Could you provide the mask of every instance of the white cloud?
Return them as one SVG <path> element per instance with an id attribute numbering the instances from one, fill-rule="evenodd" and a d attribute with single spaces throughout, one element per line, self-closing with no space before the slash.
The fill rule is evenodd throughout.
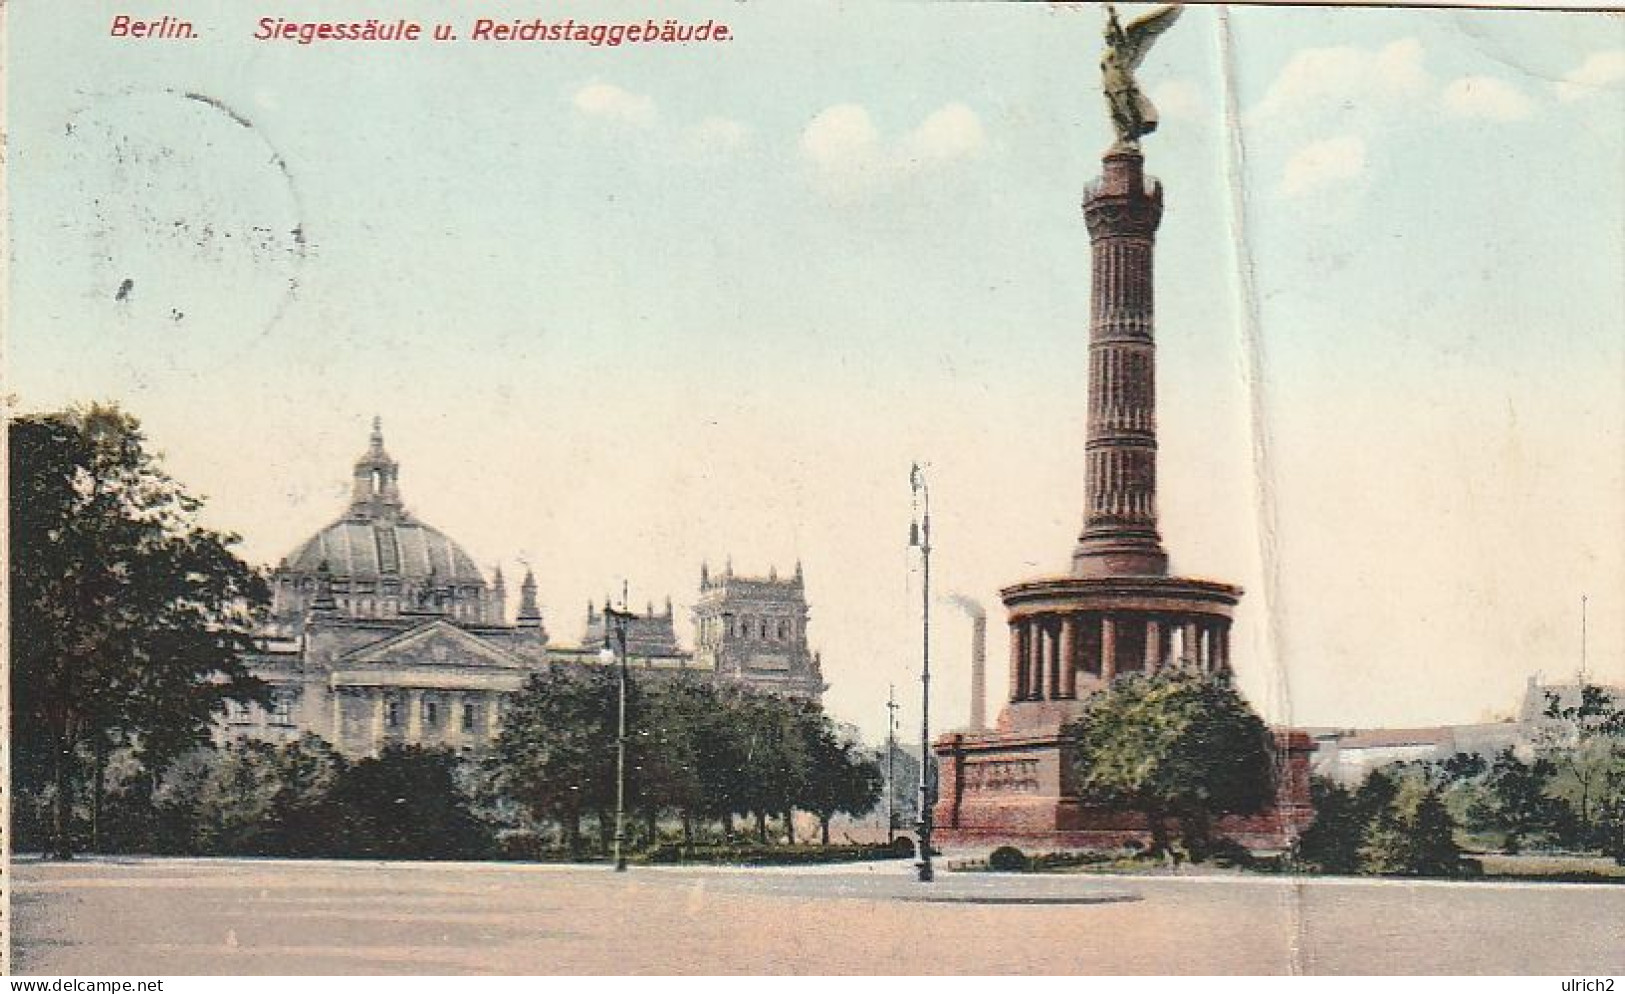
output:
<path id="1" fill-rule="evenodd" d="M 846 172 L 871 168 L 878 153 L 879 134 L 865 108 L 855 104 L 843 104 L 830 107 L 813 118 L 804 130 L 800 143 L 803 152 L 818 168 L 831 172 Z"/>
<path id="2" fill-rule="evenodd" d="M 986 138 L 980 121 L 976 114 L 963 104 L 954 103 L 943 106 L 930 115 L 900 143 L 899 152 L 904 160 L 917 164 L 949 161 L 979 154 L 986 145 Z"/>
<path id="3" fill-rule="evenodd" d="M 1625 80 L 1625 49 L 1612 49 L 1593 53 L 1582 63 L 1554 85 L 1559 99 L 1567 102 L 1581 99 L 1621 85 Z"/>
<path id="4" fill-rule="evenodd" d="M 851 195 L 885 183 L 980 155 L 988 143 L 982 123 L 976 113 L 963 104 L 950 103 L 932 112 L 909 132 L 892 140 L 884 138 L 865 108 L 856 104 L 840 104 L 827 108 L 809 121 L 799 141 L 802 154 L 813 168 L 815 182 L 831 194 Z"/>
<path id="5" fill-rule="evenodd" d="M 1330 185 L 1347 183 L 1356 179 L 1364 173 L 1367 161 L 1367 151 L 1364 139 L 1354 135 L 1345 135 L 1305 145 L 1296 151 L 1285 164 L 1281 190 L 1287 197 L 1298 198 Z"/>
<path id="6" fill-rule="evenodd" d="M 1519 120 L 1529 117 L 1533 110 L 1533 102 L 1514 86 L 1495 78 L 1483 76 L 1472 76 L 1458 79 L 1446 86 L 1441 95 L 1443 105 L 1447 111 L 1458 116 L 1503 121 Z"/>
<path id="7" fill-rule="evenodd" d="M 688 130 L 688 136 L 692 144 L 699 149 L 708 151 L 727 152 L 738 150 L 748 143 L 750 135 L 748 128 L 739 121 L 720 117 L 707 117 Z"/>
<path id="8" fill-rule="evenodd" d="M 651 97 L 633 93 L 612 84 L 596 82 L 585 85 L 574 93 L 572 102 L 577 111 L 588 116 L 603 118 L 644 126 L 651 124 L 655 117 L 655 104 Z"/>
<path id="9" fill-rule="evenodd" d="M 1419 40 L 1406 37 L 1375 50 L 1351 46 L 1305 49 L 1295 54 L 1277 76 L 1261 99 L 1249 112 L 1248 116 L 1260 120 L 1309 115 L 1328 110 L 1343 111 L 1381 108 L 1424 95 L 1433 85 L 1424 64 L 1425 52 Z"/>

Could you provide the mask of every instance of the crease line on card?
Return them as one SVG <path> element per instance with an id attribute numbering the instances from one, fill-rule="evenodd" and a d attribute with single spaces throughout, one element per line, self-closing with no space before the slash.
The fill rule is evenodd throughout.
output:
<path id="1" fill-rule="evenodd" d="M 1247 398 L 1247 420 L 1252 472 L 1250 476 L 1261 584 L 1263 635 L 1258 641 L 1268 678 L 1265 706 L 1287 729 L 1293 726 L 1290 678 L 1285 664 L 1288 628 L 1280 598 L 1280 562 L 1277 499 L 1265 380 L 1267 356 L 1263 339 L 1254 261 L 1247 222 L 1249 213 L 1246 144 L 1240 112 L 1234 37 L 1229 5 L 1219 6 L 1217 39 L 1223 103 L 1224 156 L 1228 227 L 1234 258 L 1233 298 L 1241 353 L 1240 371 Z M 1287 971 L 1292 975 L 1304 975 L 1302 887 L 1291 887 L 1282 890 L 1287 930 Z M 1283 770 L 1278 759 L 1277 774 Z"/>

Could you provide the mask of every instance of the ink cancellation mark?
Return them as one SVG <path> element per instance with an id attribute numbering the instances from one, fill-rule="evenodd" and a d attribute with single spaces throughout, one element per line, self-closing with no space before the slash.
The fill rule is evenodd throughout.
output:
<path id="1" fill-rule="evenodd" d="M 137 19 L 125 14 L 113 16 L 109 33 L 111 37 L 138 40 L 192 40 L 199 37 L 192 22 L 176 17 L 166 15 L 157 19 L 147 20 Z"/>

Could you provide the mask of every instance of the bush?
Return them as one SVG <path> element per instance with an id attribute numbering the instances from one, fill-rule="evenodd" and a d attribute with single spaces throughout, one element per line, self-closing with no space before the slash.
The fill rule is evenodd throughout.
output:
<path id="1" fill-rule="evenodd" d="M 1359 852 L 1362 873 L 1423 876 L 1453 876 L 1462 873 L 1461 851 L 1454 839 L 1454 823 L 1445 808 L 1437 789 L 1427 788 L 1421 792 L 1409 791 L 1398 795 L 1367 827 Z"/>
<path id="2" fill-rule="evenodd" d="M 1011 846 L 1001 846 L 993 851 L 989 857 L 988 864 L 990 869 L 997 872 L 1021 872 L 1029 869 L 1029 861 L 1025 854 L 1018 848 Z"/>
<path id="3" fill-rule="evenodd" d="M 1117 858 L 1113 853 L 1091 850 L 1067 852 L 1057 852 L 1037 854 L 1028 859 L 1028 870 L 1041 871 L 1064 869 L 1085 866 L 1097 866 L 1114 862 Z"/>
<path id="4" fill-rule="evenodd" d="M 1248 868 L 1254 866 L 1255 860 L 1251 850 L 1230 838 L 1220 838 L 1212 841 L 1209 845 L 1206 860 L 1217 866 Z"/>
<path id="5" fill-rule="evenodd" d="M 884 844 L 823 846 L 819 845 L 773 846 L 751 845 L 720 846 L 708 845 L 694 846 L 671 842 L 660 844 L 634 857 L 638 862 L 656 864 L 758 865 L 808 865 L 908 858 L 914 853 L 912 843 L 906 848 Z"/>

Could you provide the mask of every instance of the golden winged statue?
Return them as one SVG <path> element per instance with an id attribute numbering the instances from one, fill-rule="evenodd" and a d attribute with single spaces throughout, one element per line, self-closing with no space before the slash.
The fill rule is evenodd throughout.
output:
<path id="1" fill-rule="evenodd" d="M 1101 61 L 1105 97 L 1118 135 L 1118 146 L 1137 148 L 1139 138 L 1155 131 L 1158 121 L 1156 109 L 1138 87 L 1134 74 L 1157 38 L 1177 20 L 1182 11 L 1183 4 L 1169 4 L 1121 26 L 1114 6 L 1107 4 L 1108 23 L 1105 29 L 1106 50 Z"/>

